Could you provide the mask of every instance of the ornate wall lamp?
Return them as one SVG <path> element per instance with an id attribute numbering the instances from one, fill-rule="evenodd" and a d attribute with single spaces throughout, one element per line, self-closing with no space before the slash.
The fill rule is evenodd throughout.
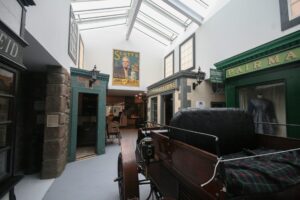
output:
<path id="1" fill-rule="evenodd" d="M 201 71 L 201 69 L 199 66 L 198 71 L 196 75 L 196 82 L 193 83 L 193 90 L 195 90 L 195 89 L 199 84 L 200 86 L 200 84 L 205 78 L 205 73 Z"/>
<path id="2" fill-rule="evenodd" d="M 89 87 L 92 87 L 93 83 L 97 80 L 97 76 L 99 75 L 100 71 L 97 71 L 97 67 L 95 64 L 93 70 L 91 70 L 91 77 L 89 81 Z"/>

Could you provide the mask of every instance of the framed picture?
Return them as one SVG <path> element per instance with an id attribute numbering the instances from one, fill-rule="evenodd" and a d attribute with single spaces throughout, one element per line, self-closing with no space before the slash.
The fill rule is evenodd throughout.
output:
<path id="1" fill-rule="evenodd" d="M 68 53 L 70 57 L 75 64 L 76 66 L 77 62 L 77 54 L 78 32 L 78 28 L 77 23 L 76 23 L 74 14 L 72 10 L 72 7 L 70 7 L 70 13 L 69 30 L 69 38 L 68 49 Z"/>
<path id="2" fill-rule="evenodd" d="M 112 85 L 129 86 L 135 87 L 139 87 L 139 80 L 140 82 L 139 71 L 140 67 L 139 64 L 140 56 L 139 52 L 126 51 L 120 50 L 113 50 L 113 74 Z"/>

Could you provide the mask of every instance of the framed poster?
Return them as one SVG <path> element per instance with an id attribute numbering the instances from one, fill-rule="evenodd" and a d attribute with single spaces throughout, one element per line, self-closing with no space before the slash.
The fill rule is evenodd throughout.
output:
<path id="1" fill-rule="evenodd" d="M 72 12 L 72 7 L 70 7 L 70 13 L 69 30 L 69 38 L 68 49 L 68 53 L 73 62 L 77 65 L 77 46 L 78 40 L 78 28 L 73 11 Z"/>
<path id="2" fill-rule="evenodd" d="M 112 85 L 130 86 L 135 87 L 139 87 L 139 80 L 140 82 L 139 75 L 139 71 L 140 67 L 139 64 L 140 56 L 139 52 L 126 51 L 120 50 L 113 50 L 113 74 Z"/>

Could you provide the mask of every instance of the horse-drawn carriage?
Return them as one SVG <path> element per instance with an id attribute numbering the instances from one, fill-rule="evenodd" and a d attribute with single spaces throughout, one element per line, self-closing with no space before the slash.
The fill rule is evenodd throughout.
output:
<path id="1" fill-rule="evenodd" d="M 282 199 L 293 200 L 300 199 L 300 140 L 288 138 L 284 138 L 254 133 L 254 124 L 250 115 L 241 110 L 227 109 L 219 109 L 215 110 L 184 110 L 175 114 L 171 121 L 169 126 L 162 126 L 139 129 L 137 141 L 131 137 L 122 136 L 121 147 L 121 152 L 118 159 L 118 177 L 120 196 L 120 200 L 139 199 L 139 185 L 149 183 L 151 187 L 151 194 L 157 199 L 203 200 L 228 199 Z M 138 173 L 145 175 L 145 180 L 138 180 Z"/>

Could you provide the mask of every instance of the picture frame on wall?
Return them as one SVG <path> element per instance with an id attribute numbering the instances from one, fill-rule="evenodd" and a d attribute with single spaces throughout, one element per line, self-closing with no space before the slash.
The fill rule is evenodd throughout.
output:
<path id="1" fill-rule="evenodd" d="M 138 52 L 119 50 L 114 49 L 113 52 L 113 74 L 112 85 L 117 86 L 122 86 L 139 87 L 140 81 L 139 68 L 140 70 L 140 53 Z"/>
<path id="2" fill-rule="evenodd" d="M 77 62 L 77 58 L 78 40 L 78 26 L 76 22 L 75 16 L 73 12 L 72 7 L 70 7 L 70 11 L 69 30 L 68 50 L 68 53 L 70 57 L 76 66 Z"/>

